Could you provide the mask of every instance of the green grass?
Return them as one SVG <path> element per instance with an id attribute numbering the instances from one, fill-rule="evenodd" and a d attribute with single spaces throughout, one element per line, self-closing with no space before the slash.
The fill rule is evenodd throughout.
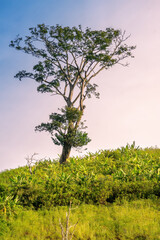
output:
<path id="1" fill-rule="evenodd" d="M 67 164 L 61 165 L 56 161 L 46 160 L 36 163 L 32 168 L 32 175 L 27 166 L 7 171 L 0 173 L 0 240 L 26 239 L 29 240 L 58 239 L 62 239 L 59 221 L 60 217 L 64 226 L 65 222 L 65 214 L 68 206 L 71 200 L 73 206 L 80 206 L 73 210 L 69 221 L 74 225 L 78 220 L 73 239 L 95 240 L 99 239 L 120 240 L 126 239 L 131 240 L 160 239 L 160 149 L 153 148 L 141 149 L 133 144 L 116 150 L 108 150 L 100 151 L 94 154 L 90 153 L 82 158 L 70 158 Z"/>
<path id="2" fill-rule="evenodd" d="M 71 224 L 75 224 L 78 220 L 73 239 L 98 240 L 107 239 L 111 240 L 118 239 L 122 240 L 127 239 L 143 239 L 156 240 L 160 239 L 160 221 L 159 202 L 148 200 L 136 200 L 138 201 L 126 202 L 120 205 L 116 204 L 111 204 L 108 206 L 81 205 L 77 208 L 72 210 L 70 220 Z M 59 219 L 60 217 L 62 222 L 65 222 L 65 214 L 67 210 L 67 207 L 55 207 L 49 210 L 20 210 L 17 212 L 17 216 L 8 220 L 8 230 L 2 231 L 0 240 L 39 240 L 50 239 L 54 240 L 62 239 L 61 235 L 61 231 L 59 223 Z M 72 234 L 72 229 L 70 231 Z"/>

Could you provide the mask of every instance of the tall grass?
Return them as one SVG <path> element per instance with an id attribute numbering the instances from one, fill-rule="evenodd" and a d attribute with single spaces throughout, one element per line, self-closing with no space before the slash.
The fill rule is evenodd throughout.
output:
<path id="1" fill-rule="evenodd" d="M 86 240 L 112 240 L 117 239 L 121 240 L 130 239 L 143 239 L 156 240 L 160 239 L 160 221 L 159 202 L 154 202 L 151 200 L 138 200 L 131 202 L 125 202 L 121 205 L 115 204 L 111 204 L 108 206 L 80 205 L 77 209 L 73 210 L 70 216 L 70 223 L 73 224 L 78 221 L 73 237 L 73 239 Z M 61 218 L 63 223 L 65 223 L 65 214 L 67 210 L 67 207 L 55 207 L 49 210 L 19 210 L 16 218 L 10 219 L 6 226 L 8 226 L 5 230 L 1 227 L 1 240 L 43 240 L 47 239 L 54 240 L 62 239 L 60 226 L 59 225 L 59 218 Z"/>

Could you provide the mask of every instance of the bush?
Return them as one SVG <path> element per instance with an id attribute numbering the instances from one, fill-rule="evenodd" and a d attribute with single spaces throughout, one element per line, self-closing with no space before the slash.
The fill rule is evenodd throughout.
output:
<path id="1" fill-rule="evenodd" d="M 115 150 L 110 150 L 100 151 L 94 154 L 89 154 L 81 158 L 70 158 L 67 164 L 61 165 L 56 161 L 46 160 L 38 162 L 32 168 L 34 169 L 33 174 L 30 174 L 29 168 L 25 167 L 1 173 L 0 178 L 2 182 L 0 186 L 0 197 L 5 198 L 8 194 L 18 198 L 18 203 L 23 206 L 38 209 L 44 206 L 48 208 L 52 206 L 57 206 L 68 205 L 71 200 L 76 203 L 99 204 L 103 204 L 112 203 L 117 200 L 126 199 L 130 200 L 139 199 L 155 198 L 160 196 L 160 186 L 159 182 L 160 178 L 160 165 L 159 161 L 160 157 L 160 149 L 144 149 L 136 148 L 134 144 Z"/>

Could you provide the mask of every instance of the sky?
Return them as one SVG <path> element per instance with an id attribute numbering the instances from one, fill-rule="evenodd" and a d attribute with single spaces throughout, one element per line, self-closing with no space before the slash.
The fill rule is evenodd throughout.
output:
<path id="1" fill-rule="evenodd" d="M 125 67 L 118 65 L 107 71 L 103 71 L 93 80 L 99 87 L 100 99 L 93 98 L 88 100 L 84 114 L 84 118 L 88 127 L 87 130 L 89 136 L 92 140 L 87 146 L 87 150 L 80 152 L 73 150 L 71 156 L 85 155 L 89 152 L 95 152 L 104 149 L 115 149 L 135 142 L 137 146 L 144 147 L 160 147 L 160 74 L 160 1 L 155 0 L 62 0 L 0 0 L 0 171 L 25 165 L 27 156 L 37 153 L 37 159 L 42 159 L 46 158 L 57 159 L 61 153 L 62 148 L 54 145 L 48 133 L 40 133 L 34 131 L 35 126 L 43 122 L 47 122 L 50 112 L 57 112 L 58 107 L 61 107 L 63 103 L 57 98 L 48 94 L 36 93 L 36 82 L 29 80 L 24 80 L 21 82 L 14 78 L 15 74 L 22 69 L 31 70 L 36 60 L 32 57 L 9 47 L 10 41 L 15 39 L 18 34 L 22 36 L 29 34 L 28 29 L 42 23 L 49 25 L 76 26 L 81 24 L 83 28 L 88 27 L 99 30 L 108 27 L 124 30 L 130 37 L 127 42 L 128 45 L 136 45 L 136 49 L 134 52 L 135 59 L 128 59 L 129 66 Z"/>

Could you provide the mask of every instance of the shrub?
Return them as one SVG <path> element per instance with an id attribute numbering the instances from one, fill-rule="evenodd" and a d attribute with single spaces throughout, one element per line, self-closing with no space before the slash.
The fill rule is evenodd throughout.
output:
<path id="1" fill-rule="evenodd" d="M 160 196 L 160 186 L 159 182 L 160 178 L 160 149 L 144 149 L 136 148 L 134 144 L 115 150 L 110 150 L 100 151 L 94 154 L 89 154 L 81 158 L 70 158 L 67 164 L 61 165 L 55 161 L 47 160 L 36 162 L 36 165 L 32 167 L 34 170 L 31 175 L 28 167 L 25 167 L 1 173 L 0 178 L 2 182 L 0 186 L 0 197 L 5 199 L 5 196 L 11 195 L 15 198 L 18 197 L 18 202 L 23 206 L 37 209 L 44 206 L 48 208 L 59 205 L 68 205 L 71 199 L 75 203 L 100 204 L 107 204 L 122 199 L 126 199 L 131 200 L 136 199 L 155 198 Z"/>

